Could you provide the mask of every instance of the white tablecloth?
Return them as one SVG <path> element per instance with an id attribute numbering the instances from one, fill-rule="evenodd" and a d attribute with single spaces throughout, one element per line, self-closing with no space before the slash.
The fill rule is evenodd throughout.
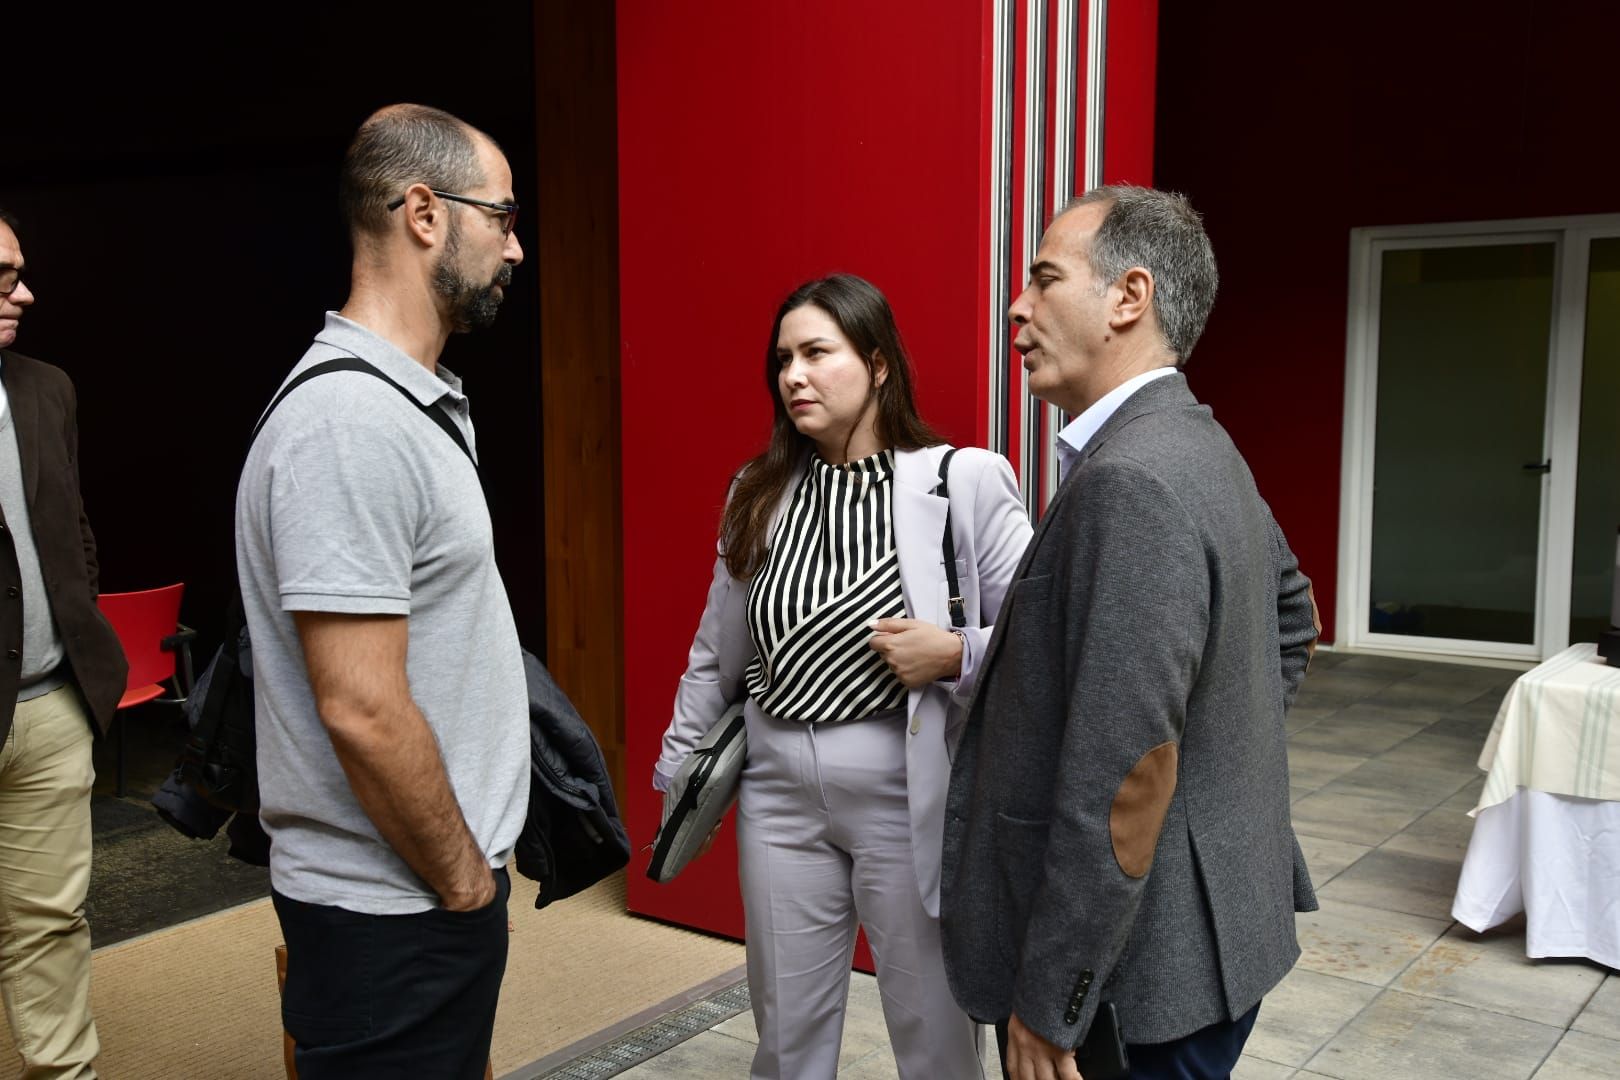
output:
<path id="1" fill-rule="evenodd" d="M 1453 918 L 1479 932 L 1526 911 L 1526 954 L 1532 957 L 1586 957 L 1612 968 L 1620 968 L 1620 802 L 1591 800 L 1521 789 L 1507 800 L 1478 812 L 1452 909 Z"/>
<path id="2" fill-rule="evenodd" d="M 1478 763 L 1488 774 L 1452 910 L 1453 918 L 1479 932 L 1496 925 L 1523 910 L 1527 916 L 1527 954 L 1533 957 L 1580 956 L 1620 969 L 1620 724 L 1620 669 L 1604 666 L 1590 643 L 1571 647 L 1519 678 L 1504 700 Z"/>

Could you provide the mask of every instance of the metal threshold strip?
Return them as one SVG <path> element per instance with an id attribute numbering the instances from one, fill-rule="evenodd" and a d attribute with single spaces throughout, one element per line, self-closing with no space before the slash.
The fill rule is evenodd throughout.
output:
<path id="1" fill-rule="evenodd" d="M 502 1076 L 501 1080 L 602 1080 L 619 1074 L 751 1008 L 749 986 L 738 970 L 721 976 L 635 1016 L 610 1029 Z"/>

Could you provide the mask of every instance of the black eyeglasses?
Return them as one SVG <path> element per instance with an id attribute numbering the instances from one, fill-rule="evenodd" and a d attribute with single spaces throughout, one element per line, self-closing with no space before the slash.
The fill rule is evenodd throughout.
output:
<path id="1" fill-rule="evenodd" d="M 21 269 L 7 266 L 0 268 L 0 297 L 9 297 L 21 282 Z"/>
<path id="2" fill-rule="evenodd" d="M 505 203 L 482 200 L 433 189 L 428 189 L 435 195 L 443 199 L 488 208 L 502 215 L 502 227 L 503 235 L 510 235 L 515 225 L 519 207 L 515 202 Z M 387 209 L 390 213 L 402 206 L 406 198 L 402 195 L 387 205 Z"/>

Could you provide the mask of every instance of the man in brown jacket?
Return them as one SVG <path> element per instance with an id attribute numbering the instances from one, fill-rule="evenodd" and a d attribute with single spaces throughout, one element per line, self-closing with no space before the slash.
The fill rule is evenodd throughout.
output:
<path id="1" fill-rule="evenodd" d="M 89 1006 L 90 936 L 83 912 L 91 861 L 91 746 L 94 729 L 106 731 L 125 686 L 127 666 L 116 636 L 97 608 L 97 564 L 94 540 L 80 498 L 77 463 L 76 399 L 71 381 L 60 369 L 9 351 L 26 308 L 33 303 L 14 219 L 0 209 L 0 579 L 0 818 L 0 993 L 24 1067 L 24 1077 L 94 1078 L 92 1062 L 100 1046 Z"/>

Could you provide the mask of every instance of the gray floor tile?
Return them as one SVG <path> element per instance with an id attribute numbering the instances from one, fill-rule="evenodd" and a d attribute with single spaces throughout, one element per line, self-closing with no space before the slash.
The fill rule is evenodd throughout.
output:
<path id="1" fill-rule="evenodd" d="M 986 1025 L 983 1029 L 983 1042 L 984 1046 L 981 1058 L 985 1077 L 994 1080 L 998 1080 L 1002 1075 L 1000 1064 L 999 1051 L 994 1028 Z"/>
<path id="2" fill-rule="evenodd" d="M 852 977 L 842 1045 L 839 1061 L 841 1069 L 878 1050 L 892 1057 L 887 1029 L 875 977 L 857 972 Z"/>
<path id="3" fill-rule="evenodd" d="M 1420 661 L 1421 666 L 1414 676 L 1414 681 L 1429 684 L 1441 685 L 1445 684 L 1505 688 L 1522 674 L 1523 670 L 1479 665 L 1432 663 Z"/>
<path id="4" fill-rule="evenodd" d="M 1301 690 L 1344 692 L 1353 692 L 1360 696 L 1367 696 L 1411 675 L 1413 671 L 1397 665 L 1383 665 L 1364 657 L 1349 658 L 1337 666 L 1318 668 L 1313 661 Z"/>
<path id="5" fill-rule="evenodd" d="M 1376 908 L 1443 920 L 1450 918 L 1461 863 L 1396 853 L 1381 849 L 1364 856 L 1320 891 L 1320 897 Z"/>
<path id="6" fill-rule="evenodd" d="M 1345 774 L 1357 769 L 1372 759 L 1365 756 L 1312 749 L 1290 744 L 1288 754 L 1290 786 L 1310 791 L 1315 790 Z"/>
<path id="7" fill-rule="evenodd" d="M 1441 939 L 1434 943 L 1392 984 L 1392 988 L 1563 1028 L 1570 1026 L 1593 996 L 1606 975 L 1600 968 L 1578 961 L 1535 961 L 1525 957 L 1523 930 L 1480 934 L 1454 924 Z"/>
<path id="8" fill-rule="evenodd" d="M 1293 1067 L 1265 1060 L 1245 1054 L 1240 1059 L 1230 1074 L 1230 1080 L 1288 1080 L 1296 1075 L 1296 1071 Z"/>
<path id="9" fill-rule="evenodd" d="M 1390 709 L 1361 704 L 1353 704 L 1291 736 L 1289 740 L 1290 748 L 1299 747 L 1366 756 L 1376 755 L 1397 745 L 1441 719 L 1441 714 L 1405 709 Z"/>
<path id="10" fill-rule="evenodd" d="M 1571 1026 L 1576 1030 L 1620 1041 L 1620 976 L 1610 974 Z"/>
<path id="11" fill-rule="evenodd" d="M 717 1025 L 709 1030 L 746 1042 L 757 1043 L 758 1037 L 753 1013 L 750 1008 Z"/>
<path id="12" fill-rule="evenodd" d="M 846 1066 L 841 1064 L 837 1074 L 840 1080 L 898 1080 L 899 1074 L 894 1056 L 888 1048 L 874 1051 Z"/>
<path id="13" fill-rule="evenodd" d="M 715 1077 L 745 1077 L 749 1075 L 755 1049 L 753 1045 L 709 1030 L 691 1038 L 620 1074 L 633 1080 L 711 1080 Z"/>
<path id="14" fill-rule="evenodd" d="M 1244 1053 L 1295 1068 L 1300 1067 L 1354 1018 L 1381 991 L 1377 987 L 1296 967 L 1263 1001 L 1255 1027 L 1245 1047 Z"/>
<path id="15" fill-rule="evenodd" d="M 1443 807 L 1461 809 L 1465 814 L 1476 806 L 1483 791 L 1486 780 L 1486 775 L 1480 773 L 1442 805 Z"/>
<path id="16" fill-rule="evenodd" d="M 1288 711 L 1288 716 L 1298 715 L 1301 720 L 1316 721 L 1324 718 L 1339 710 L 1337 706 L 1305 703 L 1297 699 Z"/>
<path id="17" fill-rule="evenodd" d="M 1285 718 L 1285 733 L 1290 736 L 1334 714 L 1338 710 L 1303 710 L 1301 711 L 1290 711 Z"/>
<path id="18" fill-rule="evenodd" d="M 1497 715 L 1507 695 L 1505 690 L 1501 693 L 1486 694 L 1463 706 L 1447 711 L 1447 720 L 1456 720 L 1489 730 Z"/>
<path id="19" fill-rule="evenodd" d="M 1364 653 L 1339 654 L 1344 657 L 1343 671 L 1368 675 L 1388 675 L 1392 677 L 1406 677 L 1434 667 L 1451 665 L 1438 665 L 1432 662 L 1403 657 L 1383 656 Z"/>
<path id="20" fill-rule="evenodd" d="M 1292 804 L 1293 823 L 1297 833 L 1376 847 L 1426 813 L 1427 806 L 1397 803 L 1381 798 L 1317 791 Z"/>
<path id="21" fill-rule="evenodd" d="M 840 1080 L 898 1080 L 898 1068 L 890 1047 L 884 1046 L 846 1064 L 841 1064 L 837 1074 Z M 984 1051 L 981 1058 L 982 1076 L 998 1080 L 1001 1076 L 998 1051 L 993 1028 L 985 1027 L 984 1032 Z"/>
<path id="22" fill-rule="evenodd" d="M 851 1067 L 878 1051 L 888 1058 L 892 1067 L 892 1054 L 879 993 L 873 976 L 857 972 L 852 975 L 839 1063 L 840 1069 Z M 755 1046 L 759 1040 L 751 1009 L 715 1026 L 712 1031 Z"/>
<path id="23" fill-rule="evenodd" d="M 1438 805 L 1472 779 L 1472 773 L 1466 769 L 1444 768 L 1389 760 L 1381 756 L 1335 778 L 1321 788 L 1322 792 L 1362 795 L 1394 802 L 1431 807 Z"/>
<path id="24" fill-rule="evenodd" d="M 1313 885 L 1319 889 L 1338 874 L 1373 849 L 1368 846 L 1299 834 L 1297 838 L 1307 863 Z"/>
<path id="25" fill-rule="evenodd" d="M 1296 699 L 1296 706 L 1312 708 L 1337 708 L 1360 702 L 1386 688 L 1403 676 L 1395 675 L 1360 675 L 1346 673 L 1342 668 L 1307 676 Z"/>
<path id="26" fill-rule="evenodd" d="M 1559 1029 L 1507 1016 L 1392 990 L 1386 991 L 1308 1062 L 1308 1070 L 1344 1080 L 1438 1080 L 1445 1077 L 1472 1080 L 1528 1080 L 1562 1035 Z"/>
<path id="27" fill-rule="evenodd" d="M 1468 843 L 1472 835 L 1474 819 L 1468 816 L 1467 808 L 1456 805 L 1453 798 L 1425 814 L 1381 845 L 1380 850 L 1451 861 L 1460 863 L 1465 856 Z M 1466 798 L 1466 806 L 1471 807 L 1477 795 Z"/>
<path id="28" fill-rule="evenodd" d="M 1376 759 L 1385 762 L 1444 770 L 1468 779 L 1484 774 L 1478 769 L 1477 761 L 1487 739 L 1487 731 L 1465 737 L 1439 733 L 1434 730 L 1440 724 L 1435 724 L 1378 755 Z"/>
<path id="29" fill-rule="evenodd" d="M 887 1046 L 874 1051 L 846 1066 L 841 1066 L 837 1074 L 840 1080 L 898 1080 L 898 1068 L 891 1050 Z M 984 1052 L 981 1059 L 983 1077 L 1000 1080 L 1001 1074 L 998 1051 L 993 1028 L 985 1027 L 984 1032 Z"/>
<path id="30" fill-rule="evenodd" d="M 1486 719 L 1469 720 L 1450 715 L 1429 726 L 1423 734 L 1462 741 L 1474 745 L 1468 756 L 1470 761 L 1477 768 L 1479 755 L 1489 737 L 1494 721 Z"/>
<path id="31" fill-rule="evenodd" d="M 1286 718 L 1292 730 L 1297 720 L 1297 726 L 1302 726 L 1324 719 L 1338 711 L 1337 707 L 1327 706 L 1309 706 L 1296 703 L 1288 712 Z"/>
<path id="32" fill-rule="evenodd" d="M 1445 932 L 1450 922 L 1350 904 L 1323 897 L 1320 911 L 1297 915 L 1296 923 L 1302 954 L 1297 966 L 1322 974 L 1341 977 L 1376 986 L 1385 986 Z"/>
<path id="33" fill-rule="evenodd" d="M 1367 703 L 1376 705 L 1445 710 L 1463 707 L 1487 695 L 1498 698 L 1494 680 L 1488 685 L 1482 682 L 1444 682 L 1426 681 L 1420 675 L 1397 682 L 1366 699 Z"/>
<path id="34" fill-rule="evenodd" d="M 1543 1065 L 1534 1075 L 1537 1080 L 1611 1080 L 1620 1074 L 1620 1042 L 1577 1031 L 1569 1031 L 1562 1039 Z"/>

